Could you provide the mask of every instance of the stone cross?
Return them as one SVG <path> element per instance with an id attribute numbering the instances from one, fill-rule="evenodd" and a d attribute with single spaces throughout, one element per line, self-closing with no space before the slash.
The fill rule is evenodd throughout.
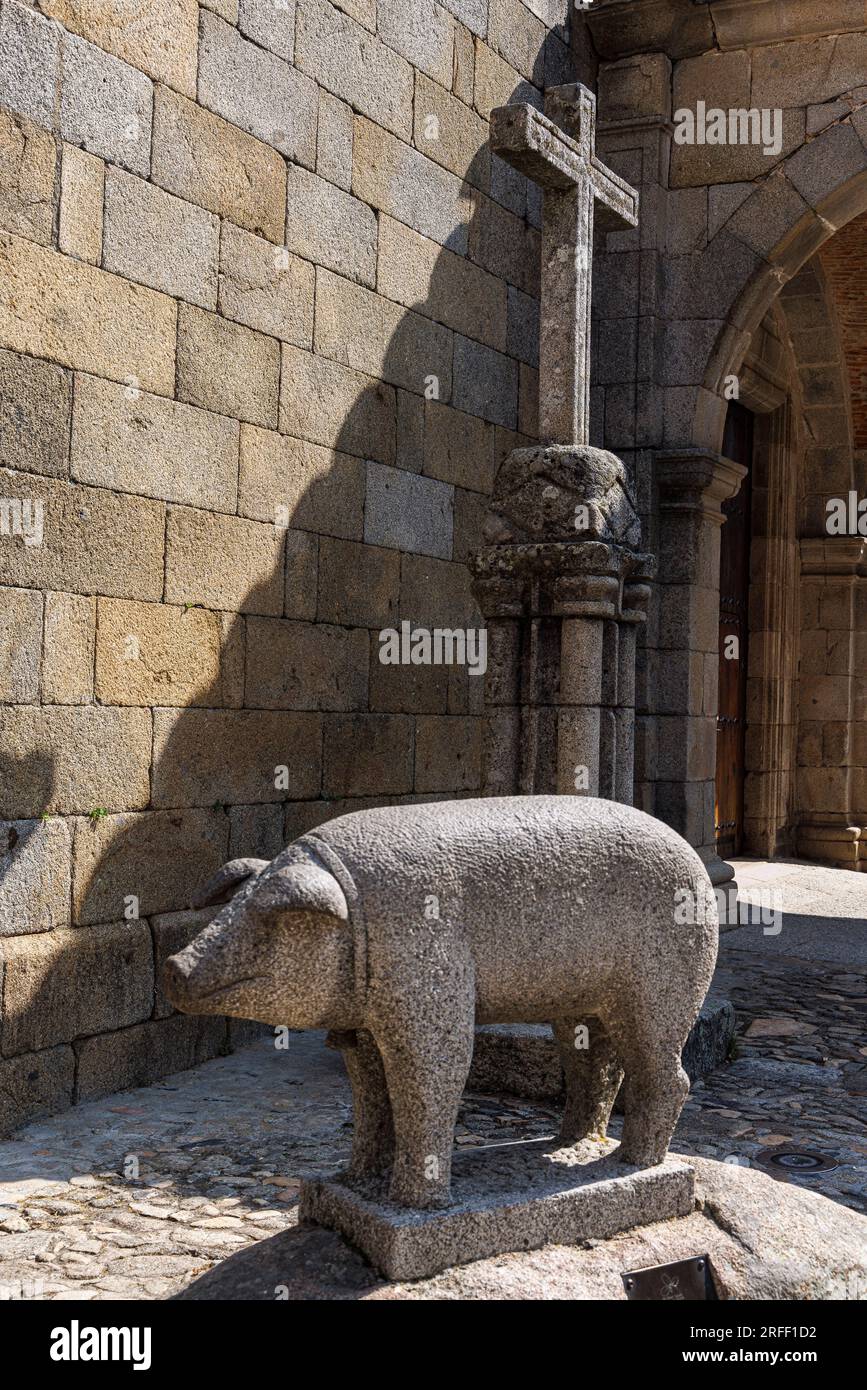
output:
<path id="1" fill-rule="evenodd" d="M 637 226 L 638 193 L 600 162 L 595 153 L 596 99 L 588 89 L 577 83 L 551 88 L 545 95 L 545 115 L 525 103 L 497 108 L 491 114 L 491 150 L 543 188 L 539 411 L 541 444 L 580 445 L 589 443 L 589 404 L 592 258 L 595 203 L 600 203 L 600 226 Z"/>

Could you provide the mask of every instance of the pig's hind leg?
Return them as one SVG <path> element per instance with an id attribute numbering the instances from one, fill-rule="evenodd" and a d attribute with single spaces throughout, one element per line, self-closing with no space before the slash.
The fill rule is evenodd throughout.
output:
<path id="1" fill-rule="evenodd" d="M 351 1084 L 354 1110 L 352 1153 L 348 1171 L 348 1177 L 361 1179 L 380 1176 L 390 1170 L 394 1155 L 394 1127 L 382 1059 L 372 1035 L 366 1029 L 346 1032 L 330 1032 L 327 1038 L 328 1045 L 341 1051 Z"/>
<path id="2" fill-rule="evenodd" d="M 566 1102 L 559 1137 L 564 1146 L 575 1145 L 585 1138 L 605 1135 L 612 1108 L 623 1077 L 623 1072 L 611 1036 L 600 1018 L 574 1018 L 554 1022 L 552 1026 L 565 1076 Z"/>
<path id="3" fill-rule="evenodd" d="M 625 1068 L 625 1115 L 618 1158 L 623 1162 L 643 1166 L 653 1166 L 663 1161 L 689 1090 L 689 1080 L 681 1064 L 681 1051 L 689 1026 L 689 1019 L 669 1020 L 656 999 L 638 997 L 628 1004 L 621 998 L 618 1018 L 610 1021 Z"/>

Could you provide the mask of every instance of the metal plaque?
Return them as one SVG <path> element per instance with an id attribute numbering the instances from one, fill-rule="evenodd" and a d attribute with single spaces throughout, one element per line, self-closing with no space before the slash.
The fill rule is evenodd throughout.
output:
<path id="1" fill-rule="evenodd" d="M 629 1272 L 621 1275 L 627 1299 L 633 1301 L 717 1301 L 717 1294 L 713 1281 L 709 1256 L 705 1255 L 672 1263 Z"/>

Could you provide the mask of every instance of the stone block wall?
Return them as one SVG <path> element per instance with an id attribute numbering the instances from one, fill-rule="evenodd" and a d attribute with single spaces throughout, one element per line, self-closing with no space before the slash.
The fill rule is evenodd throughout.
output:
<path id="1" fill-rule="evenodd" d="M 479 787 L 481 683 L 459 667 L 384 667 L 378 659 L 380 629 L 395 625 L 478 626 L 464 566 L 500 458 L 535 435 L 540 206 L 535 190 L 487 152 L 489 110 L 514 98 L 540 104 L 542 85 L 572 80 L 567 0 L 158 0 L 143 6 L 84 0 L 0 0 L 0 954 L 0 1126 L 188 1065 L 229 1046 L 245 1029 L 172 1015 L 158 988 L 159 964 L 206 920 L 186 911 L 191 889 L 230 855 L 268 855 L 323 818 L 375 802 L 471 793 Z"/>

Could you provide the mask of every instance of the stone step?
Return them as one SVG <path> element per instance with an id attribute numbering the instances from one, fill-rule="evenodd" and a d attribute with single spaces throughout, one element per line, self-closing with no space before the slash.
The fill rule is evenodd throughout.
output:
<path id="1" fill-rule="evenodd" d="M 503 1092 L 534 1100 L 558 1099 L 563 1094 L 563 1074 L 551 1029 L 548 1025 L 487 1025 L 476 1029 L 473 1061 L 468 1081 L 468 1090 L 487 1092 Z M 709 1074 L 725 1061 L 729 1053 L 735 1029 L 735 1012 L 731 1003 L 723 997 L 710 994 L 707 999 L 691 1031 L 683 1052 L 683 1065 L 692 1081 Z"/>

